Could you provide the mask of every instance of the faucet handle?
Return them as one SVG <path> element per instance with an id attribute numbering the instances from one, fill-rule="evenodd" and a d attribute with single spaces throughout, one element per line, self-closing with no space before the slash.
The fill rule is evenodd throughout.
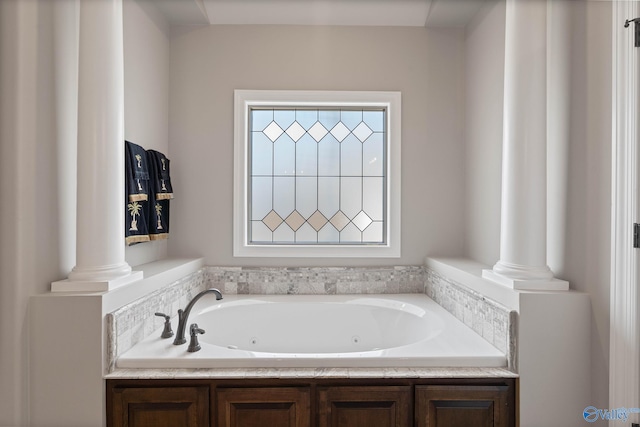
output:
<path id="1" fill-rule="evenodd" d="M 202 348 L 199 344 L 197 336 L 199 334 L 204 334 L 205 330 L 199 328 L 197 324 L 195 323 L 190 325 L 190 335 L 191 337 L 189 346 L 187 351 L 190 352 L 196 352 L 198 351 Z"/>
<path id="2" fill-rule="evenodd" d="M 157 312 L 156 311 L 155 316 L 164 317 L 165 319 L 164 327 L 163 331 L 161 335 L 161 338 L 169 338 L 173 336 L 173 332 L 171 326 L 170 320 L 170 316 L 167 315 L 163 313 Z"/>
<path id="3" fill-rule="evenodd" d="M 190 332 L 191 336 L 197 336 L 197 334 L 204 334 L 205 332 L 205 330 L 198 328 L 200 327 L 196 324 L 198 323 L 194 323 L 190 325 Z"/>

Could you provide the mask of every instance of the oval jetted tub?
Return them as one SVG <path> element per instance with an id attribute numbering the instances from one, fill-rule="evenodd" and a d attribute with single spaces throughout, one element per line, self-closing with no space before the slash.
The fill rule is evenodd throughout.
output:
<path id="1" fill-rule="evenodd" d="M 123 368 L 302 367 L 506 367 L 506 356 L 425 295 L 336 295 L 226 296 L 221 302 L 205 296 L 198 302 L 187 324 L 195 323 L 206 332 L 198 337 L 202 349 L 194 353 L 187 352 L 188 344 L 173 346 L 173 339 L 160 339 L 161 328 L 118 358 L 116 366 Z M 177 317 L 172 320 L 174 330 L 177 325 Z"/>

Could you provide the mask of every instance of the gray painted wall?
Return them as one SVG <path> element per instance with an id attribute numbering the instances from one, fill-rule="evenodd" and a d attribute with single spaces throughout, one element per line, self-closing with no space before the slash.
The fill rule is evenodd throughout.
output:
<path id="1" fill-rule="evenodd" d="M 463 186 L 463 33 L 461 29 L 431 30 L 419 28 L 355 27 L 241 26 L 213 26 L 197 29 L 184 29 L 171 40 L 170 135 L 174 188 L 177 199 L 172 211 L 172 234 L 169 249 L 170 255 L 200 255 L 208 265 L 323 265 L 422 264 L 425 255 L 461 254 L 463 241 Z M 233 89 L 346 90 L 402 91 L 402 257 L 398 259 L 278 259 L 232 258 L 233 123 Z"/>
<path id="2" fill-rule="evenodd" d="M 165 153 L 170 159 L 168 135 L 169 121 L 169 27 L 163 15 L 148 2 L 137 2 L 133 0 L 124 0 L 124 32 L 125 42 L 124 46 L 125 82 L 125 138 L 147 149 L 152 149 Z M 132 267 L 167 257 L 168 240 L 160 240 L 126 247 L 125 259 Z"/>
<path id="3" fill-rule="evenodd" d="M 466 217 L 465 254 L 476 261 L 492 266 L 499 259 L 500 241 L 501 167 L 502 155 L 505 37 L 505 1 L 487 1 L 467 26 L 465 30 L 465 184 Z"/>

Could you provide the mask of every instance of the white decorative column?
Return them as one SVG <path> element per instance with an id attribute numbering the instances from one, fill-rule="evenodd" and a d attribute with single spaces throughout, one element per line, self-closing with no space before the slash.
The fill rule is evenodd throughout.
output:
<path id="1" fill-rule="evenodd" d="M 506 0 L 504 120 L 502 172 L 502 191 L 500 259 L 492 270 L 484 270 L 483 277 L 515 289 L 540 290 L 568 290 L 568 283 L 554 278 L 547 264 L 546 253 L 547 217 L 546 190 L 547 101 L 547 0 Z"/>
<path id="2" fill-rule="evenodd" d="M 80 5 L 80 29 L 78 95 L 78 134 L 77 221 L 76 264 L 67 280 L 52 283 L 52 291 L 106 291 L 142 278 L 142 272 L 132 272 L 131 268 L 125 261 L 124 222 L 124 59 L 122 0 L 105 0 L 97 1 L 81 0 Z"/>

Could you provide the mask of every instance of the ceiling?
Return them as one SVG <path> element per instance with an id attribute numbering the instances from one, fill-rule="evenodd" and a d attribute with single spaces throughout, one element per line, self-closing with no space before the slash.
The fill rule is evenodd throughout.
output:
<path id="1" fill-rule="evenodd" d="M 153 0 L 154 5 L 164 14 L 170 25 L 270 24 L 281 25 L 333 25 L 378 26 L 459 27 L 465 26 L 477 11 L 485 0 Z"/>

